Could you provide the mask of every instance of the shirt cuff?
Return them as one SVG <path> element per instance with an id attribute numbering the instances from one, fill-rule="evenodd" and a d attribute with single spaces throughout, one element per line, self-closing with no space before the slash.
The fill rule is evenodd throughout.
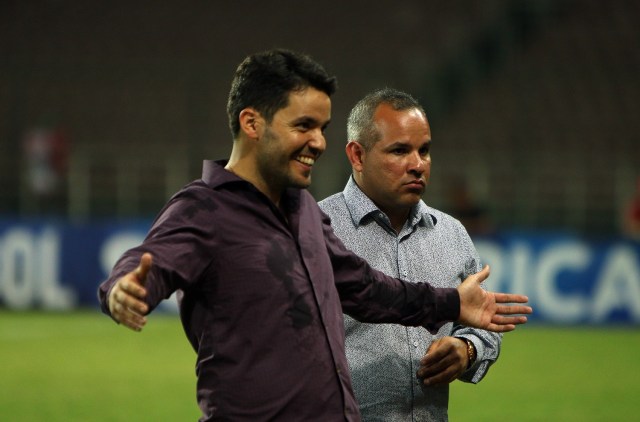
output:
<path id="1" fill-rule="evenodd" d="M 432 315 L 431 321 L 424 325 L 424 326 L 430 333 L 435 335 L 439 329 L 441 327 L 446 323 L 456 321 L 460 314 L 460 297 L 456 288 L 440 288 L 436 290 L 435 300 L 432 305 L 434 308 Z"/>

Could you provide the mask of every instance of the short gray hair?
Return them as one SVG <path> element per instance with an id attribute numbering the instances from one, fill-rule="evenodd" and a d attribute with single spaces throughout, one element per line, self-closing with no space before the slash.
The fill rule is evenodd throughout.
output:
<path id="1" fill-rule="evenodd" d="M 376 109 L 382 104 L 387 104 L 397 111 L 412 109 L 419 109 L 426 117 L 426 112 L 416 99 L 409 94 L 392 88 L 384 88 L 372 92 L 368 94 L 357 103 L 352 109 L 349 115 L 347 123 L 347 133 L 348 141 L 356 141 L 363 145 L 363 146 L 368 151 L 376 142 L 380 140 L 380 134 L 375 125 L 373 120 Z"/>

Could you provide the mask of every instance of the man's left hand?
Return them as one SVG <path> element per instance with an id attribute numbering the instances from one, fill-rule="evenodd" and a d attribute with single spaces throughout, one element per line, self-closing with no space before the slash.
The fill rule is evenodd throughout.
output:
<path id="1" fill-rule="evenodd" d="M 461 376 L 467 370 L 468 360 L 467 345 L 465 341 L 459 338 L 453 337 L 444 337 L 433 342 L 420 362 L 421 366 L 417 372 L 417 377 L 423 381 L 424 385 L 432 386 L 450 383 Z"/>

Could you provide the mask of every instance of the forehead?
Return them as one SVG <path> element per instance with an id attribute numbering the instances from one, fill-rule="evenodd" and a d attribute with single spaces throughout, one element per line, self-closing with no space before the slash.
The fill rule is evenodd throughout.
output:
<path id="1" fill-rule="evenodd" d="M 377 130 L 380 135 L 378 141 L 372 146 L 384 147 L 390 144 L 399 143 L 408 144 L 412 144 L 418 147 L 431 140 L 431 130 L 428 119 L 421 110 L 416 108 L 411 108 L 403 110 L 395 110 L 387 104 L 382 104 L 376 110 L 374 114 L 374 122 Z"/>
<path id="2" fill-rule="evenodd" d="M 394 110 L 389 104 L 381 104 L 376 110 L 373 117 L 377 128 L 382 133 L 393 133 L 410 132 L 415 134 L 420 133 L 431 136 L 431 130 L 427 118 L 421 110 L 416 108 L 410 108 L 402 110 Z"/>
<path id="3" fill-rule="evenodd" d="M 274 117 L 279 118 L 292 119 L 299 118 L 304 116 L 313 118 L 319 121 L 329 121 L 331 114 L 331 102 L 330 98 L 327 94 L 312 87 L 308 87 L 302 90 L 289 92 L 287 106 L 277 111 Z"/>

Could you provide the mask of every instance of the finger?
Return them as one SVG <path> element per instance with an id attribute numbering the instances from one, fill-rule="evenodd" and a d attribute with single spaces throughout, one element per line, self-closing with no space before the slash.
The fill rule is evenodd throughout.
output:
<path id="1" fill-rule="evenodd" d="M 145 284 L 147 276 L 152 264 L 152 255 L 149 253 L 144 253 L 141 258 L 139 266 L 133 271 L 137 279 L 137 281 L 143 285 Z"/>
<path id="2" fill-rule="evenodd" d="M 481 283 L 489 277 L 490 273 L 490 269 L 489 265 L 485 265 L 481 271 L 473 275 L 476 277 L 476 282 L 480 284 Z"/>
<path id="3" fill-rule="evenodd" d="M 527 322 L 527 316 L 514 316 L 510 317 L 499 315 L 494 315 L 491 320 L 491 323 L 501 325 L 516 325 L 523 324 Z"/>
<path id="4" fill-rule="evenodd" d="M 533 309 L 529 306 L 515 305 L 498 305 L 496 308 L 496 314 L 506 315 L 523 314 L 531 314 Z"/>
<path id="5" fill-rule="evenodd" d="M 423 384 L 429 386 L 448 383 L 457 377 L 458 372 L 458 368 L 450 358 L 447 362 L 443 362 L 436 368 L 421 368 L 418 372 L 418 377 L 423 379 Z"/>
<path id="6" fill-rule="evenodd" d="M 436 385 L 449 383 L 449 381 L 451 377 L 450 371 L 447 370 L 436 375 L 428 377 L 423 378 L 423 384 L 426 386 L 432 386 Z"/>
<path id="7" fill-rule="evenodd" d="M 436 376 L 445 370 L 449 365 L 446 359 L 442 359 L 427 365 L 421 365 L 418 370 L 417 373 L 418 378 L 424 379 L 428 378 L 432 378 Z"/>
<path id="8" fill-rule="evenodd" d="M 142 301 L 120 289 L 114 292 L 114 297 L 117 303 L 122 305 L 124 308 L 129 310 L 142 316 L 148 312 L 148 306 Z"/>
<path id="9" fill-rule="evenodd" d="M 515 330 L 517 325 L 523 324 L 527 322 L 527 318 L 524 316 L 510 317 L 506 317 L 497 315 L 492 318 L 491 323 L 489 323 L 486 329 L 490 331 L 497 332 L 501 333 L 508 332 Z"/>
<path id="10" fill-rule="evenodd" d="M 146 318 L 138 316 L 130 313 L 128 317 L 121 320 L 121 324 L 132 330 L 137 332 L 141 331 L 146 324 Z"/>
<path id="11" fill-rule="evenodd" d="M 135 331 L 140 331 L 146 323 L 146 318 L 132 311 L 121 303 L 117 302 L 114 302 L 113 310 L 112 315 L 120 324 L 125 326 Z"/>
<path id="12" fill-rule="evenodd" d="M 119 280 L 118 285 L 119 289 L 118 290 L 122 291 L 125 295 L 133 297 L 142 300 L 146 297 L 147 292 L 145 288 L 141 285 L 136 276 L 135 271 L 124 276 Z M 119 297 L 122 298 L 122 296 Z"/>
<path id="13" fill-rule="evenodd" d="M 500 325 L 491 323 L 487 326 L 486 330 L 498 333 L 502 333 L 509 332 L 515 330 L 516 326 L 511 324 L 504 325 Z"/>
<path id="14" fill-rule="evenodd" d="M 425 378 L 423 382 L 425 385 L 430 386 L 449 384 L 450 383 L 457 379 L 460 373 L 459 368 L 451 366 L 444 371 L 432 377 Z"/>
<path id="15" fill-rule="evenodd" d="M 440 348 L 434 347 L 430 347 L 429 351 L 422 357 L 420 361 L 421 365 L 428 366 L 433 365 L 440 361 L 447 355 L 447 351 Z"/>
<path id="16" fill-rule="evenodd" d="M 516 294 L 497 293 L 493 293 L 496 303 L 528 303 L 528 297 L 524 295 Z"/>

